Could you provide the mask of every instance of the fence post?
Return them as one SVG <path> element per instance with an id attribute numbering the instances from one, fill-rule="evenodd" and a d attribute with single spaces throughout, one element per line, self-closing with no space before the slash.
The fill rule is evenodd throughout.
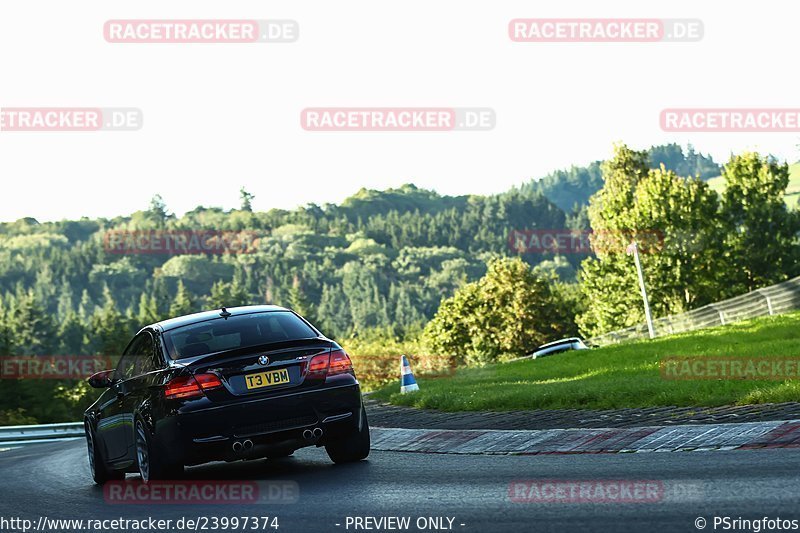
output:
<path id="1" fill-rule="evenodd" d="M 648 298 L 645 285 L 642 268 L 638 251 L 638 244 L 634 241 L 628 248 L 626 251 L 634 256 L 635 264 L 637 270 L 641 294 L 643 299 L 645 315 L 646 319 L 649 336 L 650 339 L 656 338 L 651 315 Z"/>
<path id="2" fill-rule="evenodd" d="M 771 316 L 774 314 L 771 300 L 769 296 L 760 291 L 755 291 L 757 292 L 763 297 L 765 298 L 767 305 L 768 310 L 768 314 Z"/>
<path id="3" fill-rule="evenodd" d="M 721 325 L 726 325 L 724 314 L 724 311 L 716 307 L 715 305 L 711 304 L 710 307 L 714 309 L 718 313 L 720 320 Z"/>

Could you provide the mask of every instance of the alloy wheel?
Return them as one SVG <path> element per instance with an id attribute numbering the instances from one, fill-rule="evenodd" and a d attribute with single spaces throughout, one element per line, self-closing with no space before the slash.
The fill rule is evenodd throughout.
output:
<path id="1" fill-rule="evenodd" d="M 148 482 L 150 475 L 150 460 L 145 427 L 141 422 L 137 422 L 136 427 L 136 448 L 138 469 L 143 482 Z"/>
<path id="2" fill-rule="evenodd" d="M 96 473 L 95 454 L 95 446 L 93 438 L 92 432 L 87 426 L 86 435 L 87 441 L 88 459 L 89 463 L 90 471 L 93 475 Z"/>

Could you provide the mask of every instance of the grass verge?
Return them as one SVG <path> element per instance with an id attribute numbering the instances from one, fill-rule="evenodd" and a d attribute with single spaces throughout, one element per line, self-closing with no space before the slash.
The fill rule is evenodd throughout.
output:
<path id="1" fill-rule="evenodd" d="M 420 391 L 404 395 L 399 394 L 399 381 L 378 390 L 373 397 L 393 404 L 453 411 L 554 409 L 602 409 L 665 406 L 715 406 L 800 401 L 800 380 L 775 381 L 755 380 L 669 380 L 662 377 L 659 363 L 663 358 L 679 356 L 765 357 L 800 358 L 800 311 L 780 316 L 760 318 L 732 325 L 647 341 L 567 353 L 536 360 L 528 360 L 460 370 L 452 376 L 435 379 L 419 378 Z"/>

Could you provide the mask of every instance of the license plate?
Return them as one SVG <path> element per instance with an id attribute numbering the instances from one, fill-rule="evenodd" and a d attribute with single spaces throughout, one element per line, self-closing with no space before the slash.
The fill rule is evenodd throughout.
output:
<path id="1" fill-rule="evenodd" d="M 281 369 L 267 372 L 245 375 L 245 381 L 247 389 L 254 389 L 289 383 L 290 379 L 288 369 Z"/>

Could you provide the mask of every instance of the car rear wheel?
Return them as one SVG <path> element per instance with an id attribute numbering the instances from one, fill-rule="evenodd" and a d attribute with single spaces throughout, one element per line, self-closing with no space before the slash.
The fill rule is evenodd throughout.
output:
<path id="1" fill-rule="evenodd" d="M 95 484 L 102 485 L 111 480 L 122 480 L 125 476 L 124 472 L 108 469 L 104 461 L 93 431 L 87 422 L 85 429 L 87 444 L 88 459 L 90 471 Z"/>
<path id="2" fill-rule="evenodd" d="M 343 438 L 338 439 L 325 445 L 326 451 L 333 462 L 338 464 L 359 461 L 364 459 L 369 455 L 370 449 L 370 439 L 369 428 L 365 409 L 362 407 L 361 415 L 362 419 L 362 424 L 360 429 Z"/>
<path id="3" fill-rule="evenodd" d="M 155 451 L 153 444 L 153 440 L 147 428 L 142 420 L 137 420 L 135 427 L 135 434 L 137 465 L 139 473 L 143 482 L 147 483 L 154 480 L 178 479 L 183 473 L 183 465 L 172 465 L 164 464 Z"/>

